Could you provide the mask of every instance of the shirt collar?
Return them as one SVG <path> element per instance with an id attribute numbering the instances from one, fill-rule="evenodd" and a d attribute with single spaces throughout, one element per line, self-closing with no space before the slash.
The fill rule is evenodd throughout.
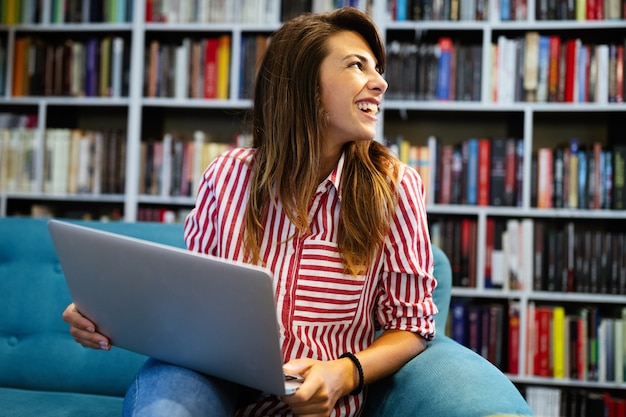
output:
<path id="1" fill-rule="evenodd" d="M 333 186 L 336 190 L 339 197 L 341 199 L 340 186 L 344 163 L 344 153 L 342 152 L 341 156 L 332 172 L 329 175 L 318 187 L 318 191 L 322 192 L 326 191 L 329 187 Z"/>

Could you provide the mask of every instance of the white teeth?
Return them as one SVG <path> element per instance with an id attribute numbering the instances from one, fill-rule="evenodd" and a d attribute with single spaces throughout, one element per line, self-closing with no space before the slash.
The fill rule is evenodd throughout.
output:
<path id="1" fill-rule="evenodd" d="M 377 113 L 379 109 L 377 105 L 373 103 L 367 102 L 361 102 L 357 103 L 357 108 L 360 110 L 375 113 Z"/>

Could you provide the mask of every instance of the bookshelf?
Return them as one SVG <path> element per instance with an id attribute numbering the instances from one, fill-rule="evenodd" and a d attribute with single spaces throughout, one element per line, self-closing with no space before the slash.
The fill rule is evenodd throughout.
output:
<path id="1" fill-rule="evenodd" d="M 13 126 L 0 136 L 0 216 L 45 214 L 118 218 L 130 221 L 180 219 L 193 204 L 193 183 L 211 155 L 233 142 L 246 143 L 251 69 L 248 60 L 280 24 L 281 18 L 297 12 L 287 6 L 309 10 L 333 6 L 333 1 L 281 2 L 277 0 L 228 2 L 228 8 L 219 12 L 201 7 L 211 2 L 180 2 L 181 9 L 162 14 L 151 0 L 106 0 L 99 12 L 86 8 L 87 0 L 73 0 L 72 17 L 61 18 L 53 0 L 42 0 L 40 8 L 28 9 L 26 1 L 0 1 L 0 8 L 19 4 L 11 21 L 3 11 L 0 26 L 0 120 Z M 588 72 L 600 71 L 587 93 L 576 82 L 569 97 L 550 96 L 539 70 L 526 77 L 527 66 L 508 64 L 525 62 L 526 44 L 538 36 L 559 39 L 564 47 L 572 39 L 579 52 L 584 45 L 595 61 L 609 62 L 613 50 L 620 51 L 623 79 L 626 13 L 609 0 L 602 19 L 592 13 L 578 16 L 584 6 L 600 4 L 592 1 L 574 1 L 575 10 L 550 10 L 546 1 L 446 1 L 432 4 L 450 5 L 450 9 L 422 9 L 419 15 L 405 7 L 412 1 L 360 0 L 358 6 L 369 11 L 380 26 L 389 50 L 388 80 L 404 80 L 401 84 L 390 83 L 378 136 L 403 155 L 413 145 L 431 151 L 423 154 L 428 193 L 428 210 L 434 240 L 444 248 L 462 276 L 453 290 L 454 300 L 468 304 L 501 306 L 507 332 L 510 305 L 519 309 L 519 334 L 516 371 L 501 365 L 518 386 L 545 386 L 563 389 L 595 389 L 623 395 L 626 383 L 539 376 L 529 371 L 526 347 L 529 342 L 530 306 L 565 306 L 568 315 L 574 315 L 583 306 L 599 306 L 605 318 L 620 319 L 626 295 L 621 289 L 608 293 L 583 291 L 557 292 L 533 287 L 532 273 L 527 270 L 520 286 L 510 280 L 510 262 L 501 246 L 494 247 L 494 236 L 501 238 L 511 220 L 534 227 L 542 224 L 553 230 L 598 231 L 619 235 L 624 233 L 625 208 L 612 203 L 606 208 L 571 207 L 539 208 L 537 203 L 538 169 L 532 158 L 541 149 L 568 149 L 574 137 L 580 146 L 590 148 L 597 142 L 606 152 L 626 143 L 622 126 L 626 111 L 623 80 L 615 81 L 606 63 Z M 512 200 L 502 205 L 467 203 L 466 196 L 455 202 L 443 199 L 439 149 L 461 150 L 468 139 L 514 139 L 518 151 Z M 50 46 L 51 53 L 71 46 L 86 53 L 93 38 L 101 48 L 108 43 L 108 71 L 109 77 L 100 77 L 95 91 L 81 91 L 71 79 L 31 79 L 30 91 L 16 89 L 18 50 L 24 39 Z M 106 177 L 118 181 L 115 186 L 101 184 L 98 191 L 49 190 L 50 164 L 46 156 L 52 128 L 82 137 L 86 146 L 112 150 L 107 154 L 114 165 Z M 194 60 L 193 50 L 207 51 L 209 39 L 222 40 L 229 46 L 227 64 L 222 66 L 221 99 L 205 91 L 205 67 Z M 164 149 L 185 149 L 166 162 L 166 172 L 179 172 L 163 182 L 148 175 L 155 169 L 148 162 Z M 8 148 L 31 155 L 19 181 L 7 184 Z M 472 233 L 464 241 L 473 251 L 460 262 L 461 240 L 453 232 L 464 227 Z M 438 69 L 442 52 L 447 53 L 453 76 L 446 77 Z M 519 249 L 534 250 L 535 246 L 520 238 Z M 597 51 L 596 45 L 611 45 L 609 53 Z M 406 78 L 406 67 L 416 76 Z M 76 77 L 86 77 L 78 67 Z M 535 258 L 525 258 L 530 266 Z"/>

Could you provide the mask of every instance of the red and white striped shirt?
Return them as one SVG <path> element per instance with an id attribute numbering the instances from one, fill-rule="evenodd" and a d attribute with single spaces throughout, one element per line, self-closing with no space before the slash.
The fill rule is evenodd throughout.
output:
<path id="1" fill-rule="evenodd" d="M 397 329 L 415 332 L 430 340 L 436 334 L 432 315 L 438 311 L 431 297 L 436 281 L 432 274 L 433 261 L 424 203 L 424 186 L 416 171 L 403 165 L 398 189 L 399 201 L 390 231 L 384 245 L 366 274 L 361 276 L 344 275 L 337 244 L 341 200 L 339 190 L 343 164 L 343 156 L 333 172 L 318 187 L 310 207 L 310 234 L 298 233 L 285 214 L 280 203 L 270 204 L 260 254 L 263 262 L 273 273 L 281 343 L 284 360 L 307 357 L 322 360 L 335 360 L 344 352 L 358 352 L 367 348 L 374 340 L 376 322 L 384 329 Z M 196 205 L 185 221 L 185 241 L 190 250 L 243 262 L 243 226 L 251 173 L 250 166 L 255 154 L 254 149 L 237 148 L 226 152 L 211 163 L 204 173 L 198 191 Z M 258 402 L 238 412 L 242 416 L 290 416 L 290 409 L 275 397 L 265 396 Z M 357 416 L 365 397 L 361 395 L 347 396 L 339 400 L 332 416 Z"/>

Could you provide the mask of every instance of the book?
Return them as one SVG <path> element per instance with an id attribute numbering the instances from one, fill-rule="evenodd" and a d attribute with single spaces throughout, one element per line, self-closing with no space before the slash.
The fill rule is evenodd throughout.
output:
<path id="1" fill-rule="evenodd" d="M 491 163 L 491 140 L 486 138 L 482 138 L 478 140 L 477 181 L 477 191 L 476 204 L 480 206 L 486 206 L 490 204 L 490 179 L 491 175 L 490 171 Z"/>
<path id="2" fill-rule="evenodd" d="M 537 176 L 538 181 L 537 196 L 537 208 L 552 208 L 553 186 L 553 149 L 544 147 L 537 150 L 537 155 L 538 159 Z"/>
<path id="3" fill-rule="evenodd" d="M 622 210 L 626 209 L 626 145 L 616 145 L 613 149 L 613 171 L 614 175 L 613 180 L 613 187 L 612 208 L 618 210 Z"/>
<path id="4" fill-rule="evenodd" d="M 218 40 L 217 67 L 217 92 L 216 99 L 229 99 L 230 74 L 230 65 L 231 43 L 231 36 L 227 34 L 220 36 Z"/>
<path id="5" fill-rule="evenodd" d="M 553 369 L 552 373 L 552 377 L 560 379 L 565 377 L 566 359 L 566 331 L 565 308 L 562 306 L 555 306 L 552 310 L 552 364 Z"/>
<path id="6" fill-rule="evenodd" d="M 524 71 L 523 75 L 524 101 L 529 102 L 534 102 L 539 101 L 537 96 L 539 80 L 539 44 L 540 36 L 537 31 L 528 31 L 525 35 L 525 40 L 524 45 L 525 49 L 524 54 Z"/>
<path id="7" fill-rule="evenodd" d="M 534 355 L 534 363 L 533 367 L 535 376 L 548 377 L 553 376 L 553 372 L 551 368 L 551 344 L 552 340 L 551 333 L 551 328 L 553 312 L 553 308 L 545 306 L 536 306 L 534 318 L 529 316 L 529 320 L 535 320 L 536 324 L 537 337 Z"/>
<path id="8" fill-rule="evenodd" d="M 208 38 L 204 40 L 204 72 L 203 97 L 207 99 L 214 99 L 218 97 L 218 60 L 219 38 Z"/>
<path id="9" fill-rule="evenodd" d="M 549 75 L 550 55 L 549 57 L 550 40 L 549 36 L 541 35 L 538 42 L 537 75 L 536 97 L 536 101 L 540 103 L 544 103 L 548 101 L 548 83 Z"/>
<path id="10" fill-rule="evenodd" d="M 560 61 L 561 39 L 558 35 L 549 35 L 549 59 L 548 82 L 548 102 L 558 102 L 560 93 L 559 89 L 560 67 Z"/>
<path id="11" fill-rule="evenodd" d="M 478 202 L 478 189 L 479 185 L 478 182 L 479 160 L 479 140 L 476 138 L 470 138 L 464 142 L 464 156 L 467 162 L 466 165 L 466 181 L 465 185 L 466 191 L 466 204 L 471 205 L 476 205 Z"/>
<path id="12" fill-rule="evenodd" d="M 452 68 L 453 43 L 451 38 L 447 37 L 440 37 L 437 45 L 439 52 L 437 80 L 437 91 L 436 98 L 439 100 L 449 100 L 451 95 L 450 81 L 453 77 Z"/>
<path id="13" fill-rule="evenodd" d="M 494 137 L 491 142 L 490 180 L 489 199 L 489 204 L 493 206 L 501 206 L 505 205 L 505 187 L 507 164 L 506 146 L 507 140 L 500 137 Z M 511 172 L 513 172 L 513 168 L 511 168 Z"/>
<path id="14" fill-rule="evenodd" d="M 577 61 L 578 43 L 581 41 L 574 39 L 569 39 L 565 41 L 566 55 L 565 61 L 564 96 L 564 102 L 574 102 L 575 97 L 577 97 L 576 90 L 576 73 Z"/>
<path id="15" fill-rule="evenodd" d="M 512 374 L 520 374 L 520 330 L 520 302 L 517 300 L 509 300 L 508 317 L 508 362 L 507 371 Z"/>

